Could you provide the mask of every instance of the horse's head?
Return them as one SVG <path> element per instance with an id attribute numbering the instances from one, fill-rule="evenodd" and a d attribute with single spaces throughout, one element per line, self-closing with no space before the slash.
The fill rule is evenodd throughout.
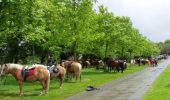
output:
<path id="1" fill-rule="evenodd" d="M 8 73 L 8 65 L 7 64 L 3 64 L 1 67 L 0 74 L 0 76 L 6 76 Z"/>
<path id="2" fill-rule="evenodd" d="M 60 65 L 65 68 L 65 65 L 63 60 Z"/>

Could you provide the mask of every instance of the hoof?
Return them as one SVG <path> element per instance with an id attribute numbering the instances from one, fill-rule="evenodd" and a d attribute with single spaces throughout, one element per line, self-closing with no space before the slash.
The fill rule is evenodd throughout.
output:
<path id="1" fill-rule="evenodd" d="M 40 92 L 39 96 L 42 96 L 43 94 L 43 92 Z"/>
<path id="2" fill-rule="evenodd" d="M 23 96 L 23 93 L 20 93 L 19 96 Z"/>
<path id="3" fill-rule="evenodd" d="M 48 91 L 46 91 L 45 94 L 48 94 Z"/>

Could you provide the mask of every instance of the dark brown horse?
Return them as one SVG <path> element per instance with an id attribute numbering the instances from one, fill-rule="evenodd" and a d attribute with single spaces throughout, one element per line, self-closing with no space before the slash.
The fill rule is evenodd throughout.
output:
<path id="1" fill-rule="evenodd" d="M 90 68 L 91 66 L 90 61 L 86 60 L 82 60 L 78 62 L 82 65 L 83 68 Z"/>
<path id="2" fill-rule="evenodd" d="M 156 67 L 157 65 L 157 60 L 155 59 L 149 59 L 150 65 L 151 66 Z"/>
<path id="3" fill-rule="evenodd" d="M 104 61 L 108 68 L 109 73 L 110 72 L 113 70 L 115 71 L 113 72 L 117 72 L 121 71 L 122 74 L 123 72 L 127 67 L 126 62 L 123 60 L 117 60 L 105 59 Z"/>
<path id="4" fill-rule="evenodd" d="M 80 63 L 73 61 L 63 61 L 61 64 L 62 67 L 66 68 L 67 77 L 69 75 L 71 75 L 71 78 L 75 78 L 77 80 L 79 77 L 81 81 L 81 77 L 82 65 Z"/>
<path id="5" fill-rule="evenodd" d="M 8 74 L 12 74 L 13 78 L 14 76 L 17 82 L 18 81 L 20 92 L 19 91 L 19 96 L 23 95 L 23 91 L 22 88 L 23 82 L 28 81 L 26 82 L 30 82 L 39 81 L 41 83 L 42 87 L 42 91 L 40 92 L 40 96 L 41 95 L 48 92 L 49 88 L 50 80 L 50 74 L 48 70 L 42 66 L 35 66 L 37 67 L 32 66 L 32 68 L 28 70 L 26 70 L 30 72 L 25 72 L 24 67 L 22 65 L 16 64 L 4 64 L 1 69 L 1 73 L 0 75 L 3 76 Z"/>

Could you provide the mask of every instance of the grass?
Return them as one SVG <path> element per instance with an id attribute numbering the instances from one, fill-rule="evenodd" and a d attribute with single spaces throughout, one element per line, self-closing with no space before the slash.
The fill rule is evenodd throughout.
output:
<path id="1" fill-rule="evenodd" d="M 96 87 L 100 86 L 104 84 L 119 78 L 138 71 L 142 70 L 146 67 L 132 67 L 128 69 L 122 74 L 123 73 L 105 72 L 101 71 L 103 70 L 97 71 L 93 68 L 89 69 L 83 69 L 82 79 L 81 83 L 80 81 L 74 82 L 76 81 L 68 81 L 64 82 L 63 87 L 62 89 L 58 89 L 59 85 L 58 81 L 54 80 L 51 81 L 50 86 L 50 90 L 48 94 L 42 96 L 38 96 L 41 89 L 41 84 L 40 86 L 39 82 L 31 83 L 24 83 L 23 87 L 24 95 L 25 96 L 19 97 L 18 94 L 19 91 L 18 84 L 14 78 L 15 77 L 9 76 L 8 77 L 6 81 L 6 85 L 0 85 L 0 96 L 1 100 L 51 100 L 55 99 L 58 100 L 62 100 L 77 93 L 84 91 L 88 85 L 92 85 Z"/>
<path id="2" fill-rule="evenodd" d="M 166 69 L 156 80 L 153 84 L 152 86 L 142 99 L 143 100 L 170 100 L 170 64 L 167 69 L 166 67 Z"/>

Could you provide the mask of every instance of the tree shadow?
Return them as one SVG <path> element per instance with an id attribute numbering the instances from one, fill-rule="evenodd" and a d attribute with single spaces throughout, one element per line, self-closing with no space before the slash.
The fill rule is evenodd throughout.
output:
<path id="1" fill-rule="evenodd" d="M 111 74 L 115 73 L 116 72 L 112 72 L 102 71 L 96 71 L 92 72 L 83 72 L 83 75 L 88 75 L 86 76 L 91 75 L 98 75 Z"/>
<path id="2" fill-rule="evenodd" d="M 7 97 L 7 96 L 10 97 L 19 97 L 18 93 L 12 93 L 0 92 L 0 96 Z"/>
<path id="3" fill-rule="evenodd" d="M 22 97 L 20 98 L 25 97 L 32 97 L 39 96 L 40 92 L 36 92 L 38 91 L 32 93 L 30 90 L 30 93 L 24 92 L 25 93 L 21 96 L 19 96 L 18 92 L 14 93 L 13 91 L 13 93 L 9 93 L 0 91 L 0 97 Z M 44 93 L 44 95 L 45 95 L 45 94 Z"/>
<path id="4" fill-rule="evenodd" d="M 170 88 L 170 84 L 169 84 L 164 87 Z"/>

